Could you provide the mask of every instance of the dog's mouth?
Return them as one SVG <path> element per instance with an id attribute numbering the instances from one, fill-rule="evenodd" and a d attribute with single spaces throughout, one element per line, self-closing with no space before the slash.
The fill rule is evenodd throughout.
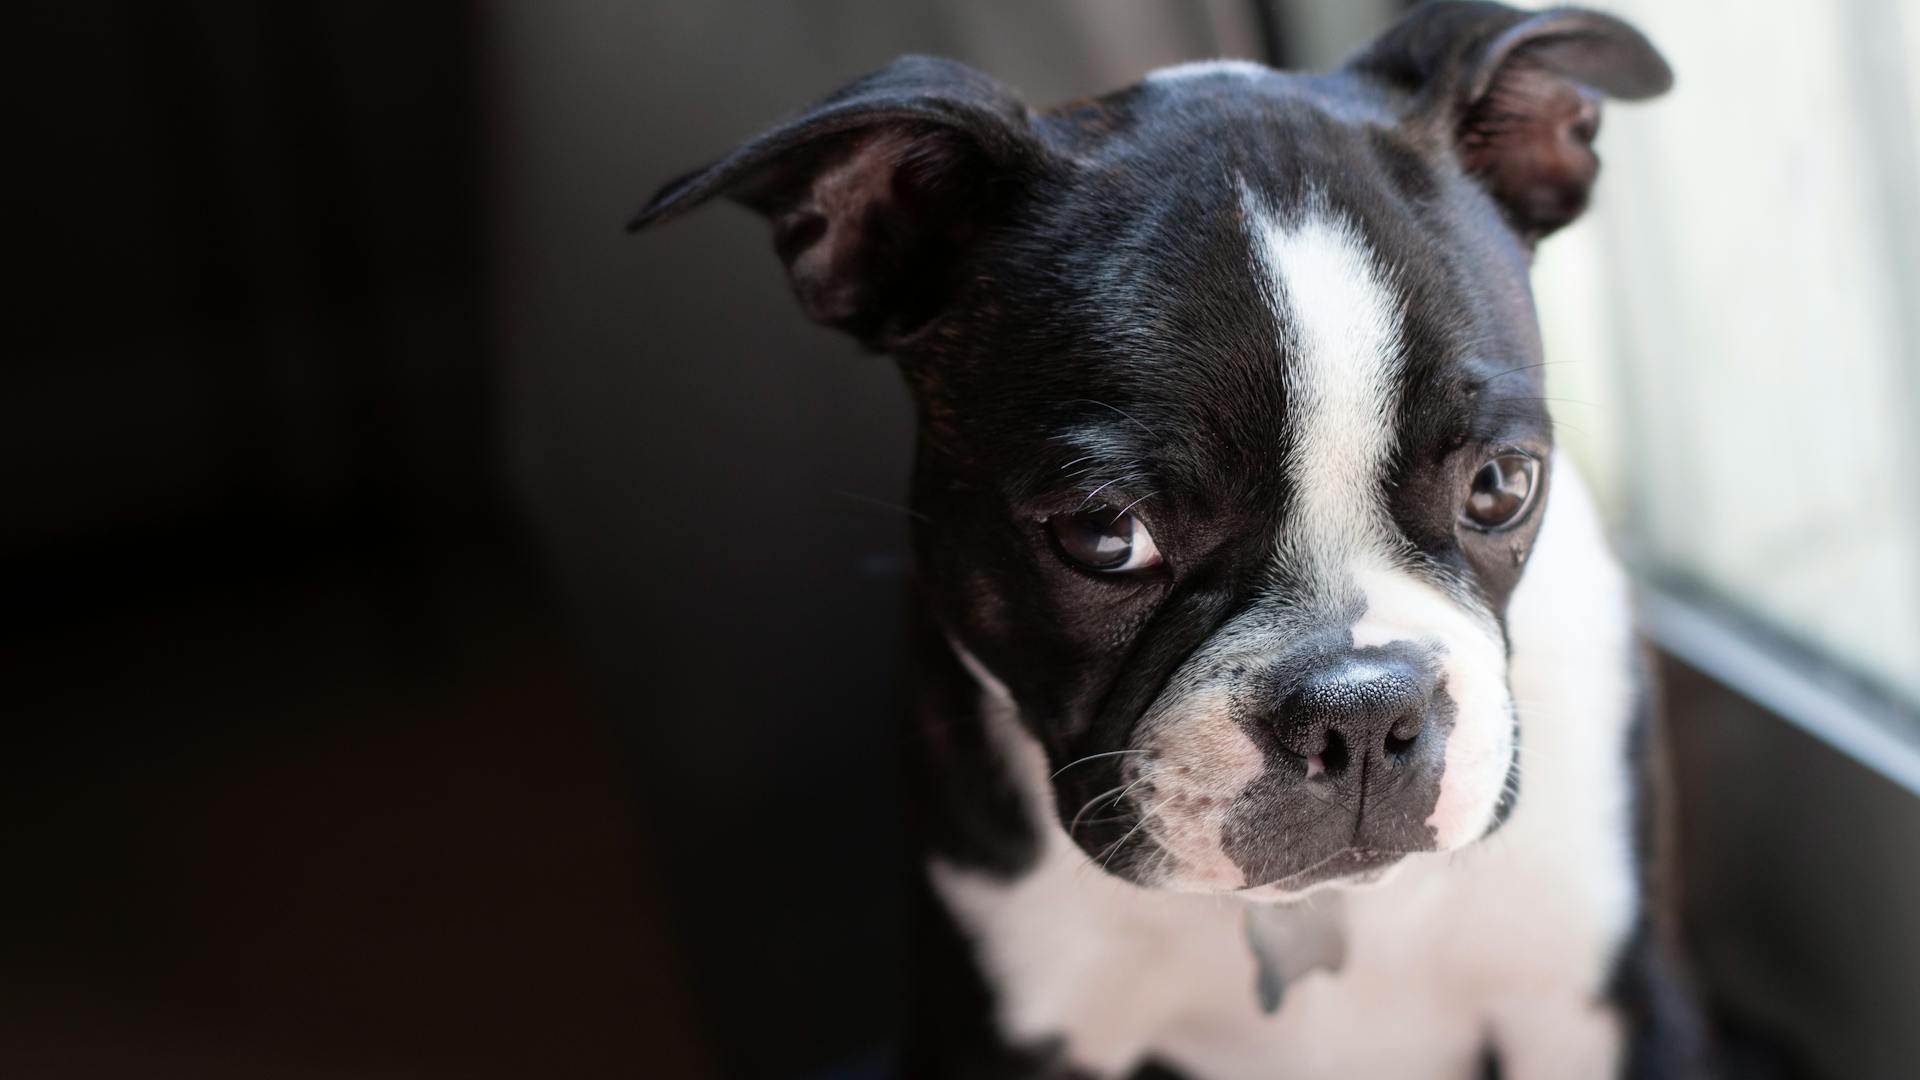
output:
<path id="1" fill-rule="evenodd" d="M 1303 868 L 1259 885 L 1238 890 L 1241 895 L 1250 899 L 1265 900 L 1294 898 L 1313 888 L 1337 883 L 1347 885 L 1367 885 L 1381 881 L 1409 852 L 1362 847 L 1348 847 L 1337 851 Z"/>

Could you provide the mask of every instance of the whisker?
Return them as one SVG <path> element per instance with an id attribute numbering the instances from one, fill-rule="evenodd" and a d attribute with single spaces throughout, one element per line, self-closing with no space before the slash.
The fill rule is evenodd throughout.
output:
<path id="1" fill-rule="evenodd" d="M 1082 823 L 1092 826 L 1093 825 L 1110 824 L 1123 821 L 1129 821 L 1133 820 L 1132 816 L 1127 814 L 1120 814 L 1115 816 L 1087 818 Z"/>
<path id="2" fill-rule="evenodd" d="M 1111 410 L 1139 427 L 1148 435 L 1158 438 L 1157 434 L 1152 429 L 1130 414 L 1108 403 L 1092 399 L 1072 399 L 1077 403 L 1093 404 Z"/>
<path id="3" fill-rule="evenodd" d="M 1494 403 L 1518 401 L 1532 401 L 1567 404 L 1576 404 L 1593 408 L 1600 408 L 1598 404 L 1584 400 L 1560 397 L 1539 395 L 1518 395 L 1487 399 L 1488 403 Z"/>
<path id="4" fill-rule="evenodd" d="M 1162 809 L 1171 803 L 1176 796 L 1170 796 L 1144 812 L 1140 818 L 1139 822 L 1110 847 L 1100 862 L 1101 868 L 1105 869 L 1112 856 L 1136 833 L 1144 826 Z"/>
<path id="5" fill-rule="evenodd" d="M 1093 754 L 1085 756 L 1068 763 L 1051 774 L 1050 779 L 1056 778 L 1069 769 L 1078 765 L 1098 759 L 1129 754 L 1145 753 L 1145 749 L 1124 749 Z"/>
<path id="6" fill-rule="evenodd" d="M 1101 485 L 1086 496 L 1080 508 L 1082 510 L 1093 503 L 1100 493 L 1116 484 L 1139 478 L 1137 474 L 1126 474 L 1114 478 Z"/>
<path id="7" fill-rule="evenodd" d="M 1074 834 L 1083 816 L 1097 804 L 1104 802 L 1111 804 L 1120 801 L 1134 788 L 1148 780 L 1147 776 L 1143 776 L 1094 797 L 1077 812 L 1067 830 L 1069 837 Z"/>
<path id="8" fill-rule="evenodd" d="M 1081 807 L 1067 827 L 1067 832 L 1070 837 L 1074 835 L 1082 821 L 1085 814 L 1092 810 L 1094 806 L 1103 802 L 1113 801 L 1122 796 L 1129 785 L 1123 784 L 1093 797 Z M 1098 823 L 1115 819 L 1095 819 L 1090 823 Z"/>
<path id="9" fill-rule="evenodd" d="M 1482 387 L 1495 380 L 1516 373 L 1562 364 L 1572 363 L 1572 360 L 1559 360 L 1555 361 L 1547 361 L 1508 369 L 1486 377 L 1473 383 L 1476 388 Z"/>
<path id="10" fill-rule="evenodd" d="M 1083 805 L 1068 823 L 1068 836 L 1073 836 L 1091 809 L 1100 803 L 1111 803 L 1127 793 L 1127 786 L 1122 784 L 1116 788 L 1111 788 L 1087 800 L 1087 805 Z M 1114 817 L 1097 817 L 1086 824 L 1104 824 L 1111 821 L 1122 821 Z"/>

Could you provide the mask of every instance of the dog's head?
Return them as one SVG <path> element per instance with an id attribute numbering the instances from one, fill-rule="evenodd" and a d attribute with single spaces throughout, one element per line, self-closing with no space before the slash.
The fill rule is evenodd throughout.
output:
<path id="1" fill-rule="evenodd" d="M 1409 852 L 1458 849 L 1495 828 L 1515 796 L 1516 714 L 1507 683 L 1506 603 L 1523 572 L 1549 487 L 1551 429 L 1541 396 L 1541 348 L 1526 277 L 1533 243 L 1580 213 L 1594 178 L 1598 98 L 1657 95 L 1671 76 L 1648 42 L 1617 19 L 1582 11 L 1518 12 L 1493 4 L 1432 3 L 1332 73 L 1293 74 L 1233 61 L 1172 68 L 1114 94 L 1035 112 L 993 80 L 951 61 L 904 58 L 660 192 L 634 224 L 654 224 L 723 194 L 767 215 L 802 308 L 896 358 L 916 398 L 915 547 L 930 605 L 965 657 L 1001 684 L 1050 760 L 1057 813 L 1071 837 L 1112 873 L 1165 888 L 1295 894 L 1321 882 L 1362 879 Z"/>

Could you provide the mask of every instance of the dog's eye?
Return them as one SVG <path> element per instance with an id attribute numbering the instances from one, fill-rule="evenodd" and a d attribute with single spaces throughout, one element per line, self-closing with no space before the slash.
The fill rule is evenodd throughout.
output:
<path id="1" fill-rule="evenodd" d="M 1107 573 L 1118 573 L 1142 570 L 1159 565 L 1162 559 L 1152 538 L 1137 516 L 1101 505 L 1053 516 L 1046 522 L 1058 548 L 1067 558 L 1086 569 Z"/>
<path id="2" fill-rule="evenodd" d="M 1461 515 L 1463 522 L 1476 529 L 1491 531 L 1507 527 L 1523 519 L 1531 506 L 1537 485 L 1539 464 L 1536 459 L 1522 453 L 1504 453 L 1484 463 L 1473 477 L 1469 493 Z"/>

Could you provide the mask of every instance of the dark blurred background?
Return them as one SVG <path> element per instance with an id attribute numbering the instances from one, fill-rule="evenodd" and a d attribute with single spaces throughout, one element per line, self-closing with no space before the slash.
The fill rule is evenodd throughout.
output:
<path id="1" fill-rule="evenodd" d="M 33 1077 L 857 1076 L 881 1066 L 903 1013 L 907 874 L 895 760 L 909 414 L 890 367 L 793 311 L 758 219 L 727 207 L 633 240 L 619 226 L 656 185 L 902 51 L 962 57 L 1049 102 L 1119 85 L 1162 63 L 1223 54 L 1320 63 L 1359 42 L 1402 5 L 1212 2 L 904 3 L 43 3 L 10 13 L 4 62 L 7 247 L 0 327 L 0 1076 Z M 1887 803 L 1879 842 L 1910 851 L 1917 835 L 1904 794 L 1749 707 L 1710 677 L 1675 667 L 1704 720 L 1682 742 L 1683 769 L 1740 752 L 1781 804 L 1733 791 L 1691 819 L 1705 857 L 1695 916 L 1722 996 L 1863 1077 L 1895 1059 L 1883 1039 L 1915 972 L 1860 979 L 1850 958 L 1875 947 L 1854 924 L 1836 961 L 1810 879 L 1857 881 L 1867 860 L 1834 853 L 1823 831 L 1790 813 L 1810 862 L 1713 844 L 1782 804 L 1799 784 L 1824 798 Z M 1899 892 L 1857 899 L 1864 915 L 1912 927 Z"/>

